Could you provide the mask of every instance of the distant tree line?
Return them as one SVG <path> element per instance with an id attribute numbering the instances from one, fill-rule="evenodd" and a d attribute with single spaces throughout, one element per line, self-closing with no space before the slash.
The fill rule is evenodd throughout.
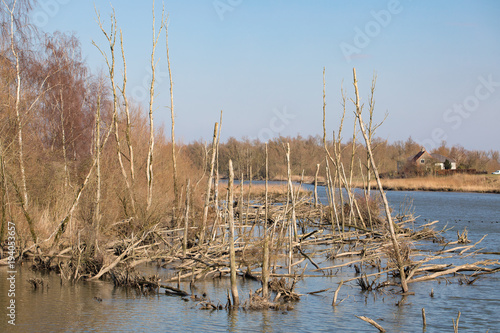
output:
<path id="1" fill-rule="evenodd" d="M 152 81 L 149 114 L 126 96 L 125 53 L 115 18 L 111 16 L 111 30 L 103 31 L 110 45 L 96 45 L 102 53 L 107 72 L 93 73 L 83 59 L 80 42 L 75 35 L 57 32 L 50 34 L 38 32 L 29 22 L 33 2 L 28 0 L 10 1 L 1 3 L 0 20 L 0 163 L 0 242 L 5 239 L 7 221 L 17 222 L 18 234 L 24 244 L 43 241 L 52 246 L 62 234 L 74 241 L 81 231 L 88 244 L 97 243 L 100 238 L 114 233 L 116 221 L 131 221 L 127 233 L 160 222 L 173 225 L 178 224 L 187 182 L 191 183 L 192 215 L 200 214 L 202 204 L 212 194 L 203 185 L 209 183 L 211 156 L 215 156 L 216 168 L 222 177 L 227 176 L 229 160 L 233 161 L 236 178 L 261 179 L 265 178 L 265 146 L 264 142 L 232 138 L 217 145 L 201 141 L 173 145 L 173 123 L 171 138 L 167 139 L 162 128 L 153 128 L 152 119 L 154 88 Z M 290 163 L 293 175 L 314 176 L 319 165 L 320 175 L 325 177 L 326 157 L 323 138 L 319 136 L 276 137 L 268 142 L 270 179 L 284 179 L 287 175 L 286 144 L 290 145 Z M 381 173 L 395 173 L 398 162 L 416 154 L 422 148 L 412 139 L 390 143 L 380 138 L 372 138 L 373 155 Z M 490 171 L 500 169 L 498 151 L 470 151 L 460 146 L 448 147 L 444 142 L 435 152 L 454 159 L 459 167 Z M 367 151 L 361 141 L 326 142 L 328 150 L 339 151 L 346 175 L 359 177 L 367 173 Z M 161 21 L 161 27 L 166 29 L 166 21 Z M 207 127 L 207 138 L 212 131 Z M 155 60 L 152 56 L 153 73 Z"/>
<path id="2" fill-rule="evenodd" d="M 291 158 L 292 172 L 296 175 L 314 176 L 316 171 L 316 165 L 321 164 L 320 175 L 325 176 L 325 152 L 322 139 L 319 135 L 306 137 L 299 136 L 293 137 L 278 137 L 268 141 L 269 161 L 269 178 L 274 179 L 280 179 L 286 177 L 285 144 L 289 142 L 291 149 Z M 219 151 L 219 170 L 226 170 L 229 159 L 233 160 L 236 175 L 249 180 L 251 168 L 253 179 L 261 179 L 265 178 L 264 159 L 264 143 L 257 140 L 251 141 L 247 139 L 238 140 L 232 136 L 225 142 L 220 144 Z M 373 138 L 374 155 L 381 174 L 396 175 L 398 162 L 405 162 L 419 152 L 423 148 L 410 137 L 405 141 L 397 141 L 392 143 L 380 138 Z M 459 169 L 475 169 L 479 171 L 492 171 L 500 169 L 500 155 L 498 151 L 491 151 L 468 150 L 458 144 L 450 147 L 443 141 L 440 146 L 430 153 L 437 153 L 455 160 Z M 353 174 L 357 177 L 361 176 L 360 165 L 365 166 L 367 153 L 364 145 L 358 142 L 353 145 L 352 140 L 342 144 L 342 163 L 349 166 L 354 145 L 355 157 L 355 162 L 353 168 Z M 187 154 L 194 165 L 198 168 L 203 168 L 206 143 L 199 141 L 186 145 Z M 333 144 L 328 142 L 329 147 Z"/>

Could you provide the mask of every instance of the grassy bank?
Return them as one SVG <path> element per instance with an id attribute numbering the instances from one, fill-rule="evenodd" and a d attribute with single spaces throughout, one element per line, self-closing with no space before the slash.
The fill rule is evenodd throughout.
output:
<path id="1" fill-rule="evenodd" d="M 439 177 L 432 176 L 400 179 L 382 179 L 382 183 L 385 189 L 389 190 L 410 191 L 445 191 L 468 192 L 491 193 L 500 193 L 500 176 L 492 175 L 458 175 Z M 372 181 L 369 185 L 373 188 L 377 187 L 375 181 Z M 357 182 L 355 186 L 362 187 L 362 182 Z"/>

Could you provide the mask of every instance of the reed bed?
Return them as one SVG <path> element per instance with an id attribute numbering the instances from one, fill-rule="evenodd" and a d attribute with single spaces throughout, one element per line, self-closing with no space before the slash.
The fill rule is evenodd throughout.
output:
<path id="1" fill-rule="evenodd" d="M 398 179 L 382 179 L 382 183 L 385 189 L 392 190 L 423 191 L 445 191 L 468 192 L 491 193 L 500 193 L 500 177 L 495 175 L 479 175 L 457 174 L 450 176 L 432 176 Z M 373 180 L 370 184 L 371 188 L 376 188 L 376 184 Z M 361 182 L 357 182 L 356 185 L 361 187 L 363 186 Z"/>

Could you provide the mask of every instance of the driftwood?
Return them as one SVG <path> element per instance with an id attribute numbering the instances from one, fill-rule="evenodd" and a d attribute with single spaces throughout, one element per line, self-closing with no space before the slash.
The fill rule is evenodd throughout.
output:
<path id="1" fill-rule="evenodd" d="M 89 279 L 90 280 L 94 280 L 98 279 L 106 273 L 108 272 L 119 264 L 122 259 L 126 256 L 138 245 L 148 236 L 149 232 L 144 232 L 142 236 L 139 240 L 135 242 L 131 242 L 131 245 L 121 254 L 109 265 L 105 267 L 102 268 L 99 272 L 99 273 Z M 152 229 L 155 230 L 156 226 Z"/>
<path id="2" fill-rule="evenodd" d="M 372 325 L 378 329 L 380 333 L 381 332 L 386 332 L 386 330 L 380 325 L 375 321 L 374 320 L 364 316 L 356 316 L 357 318 L 362 320 Z"/>
<path id="3" fill-rule="evenodd" d="M 442 276 L 453 274 L 457 272 L 469 271 L 476 272 L 486 272 L 493 273 L 497 272 L 500 268 L 499 266 L 492 268 L 487 266 L 495 265 L 499 265 L 499 261 L 487 260 L 486 261 L 482 261 L 472 264 L 466 264 L 453 267 L 445 270 L 439 271 L 433 274 L 413 279 L 407 282 L 412 283 L 426 281 L 435 279 Z"/>
<path id="4" fill-rule="evenodd" d="M 180 289 L 163 284 L 159 284 L 160 287 L 166 289 L 166 293 L 170 295 L 179 296 L 183 297 L 188 295 L 190 294 Z"/>
<path id="5" fill-rule="evenodd" d="M 110 276 L 119 285 L 123 282 L 120 274 L 148 262 L 156 263 L 171 273 L 155 285 L 164 289 L 167 295 L 186 297 L 194 296 L 179 288 L 181 281 L 190 281 L 192 287 L 200 279 L 230 278 L 230 265 L 237 277 L 235 288 L 240 279 L 262 279 L 262 268 L 265 254 L 264 243 L 267 250 L 268 275 L 272 280 L 267 283 L 268 291 L 264 298 L 263 288 L 241 301 L 240 307 L 249 309 L 272 308 L 286 310 L 289 303 L 301 299 L 294 289 L 297 282 L 305 278 L 337 277 L 337 270 L 353 270 L 353 276 L 341 280 L 334 292 L 332 306 L 338 306 L 350 297 L 341 295 L 342 287 L 348 283 L 367 292 L 372 292 L 398 284 L 399 270 L 392 252 L 393 244 L 386 226 L 374 224 L 374 229 L 346 222 L 340 230 L 328 220 L 330 213 L 325 211 L 330 208 L 319 203 L 315 208 L 312 193 L 307 193 L 295 198 L 295 217 L 299 233 L 295 234 L 293 224 L 289 230 L 292 207 L 284 195 L 276 195 L 266 203 L 265 198 L 256 190 L 252 196 L 243 196 L 244 200 L 251 200 L 250 211 L 240 224 L 235 217 L 236 212 L 230 213 L 232 207 L 222 207 L 218 214 L 217 230 L 202 243 L 193 238 L 198 229 L 193 225 L 185 225 L 170 229 L 159 224 L 125 240 L 100 244 L 106 260 L 94 272 L 83 274 L 79 271 L 85 258 L 80 246 L 62 247 L 49 256 L 37 255 L 26 252 L 27 256 L 37 257 L 49 265 L 56 266 L 59 261 L 75 260 L 74 271 L 67 272 L 65 265 L 60 272 L 69 278 L 86 277 L 91 281 Z M 469 273 L 456 276 L 460 283 L 466 285 L 474 283 L 481 274 L 490 274 L 500 271 L 500 264 L 495 260 L 487 260 L 458 264 L 446 263 L 447 259 L 471 257 L 484 237 L 472 244 L 453 242 L 444 243 L 442 248 L 433 253 L 419 251 L 413 243 L 425 244 L 426 239 L 433 242 L 442 240 L 441 231 L 434 231 L 435 221 L 421 226 L 414 230 L 405 227 L 414 217 L 406 216 L 399 219 L 395 230 L 398 243 L 411 245 L 400 246 L 407 283 L 415 283 L 441 278 L 460 273 Z M 220 309 L 221 305 L 195 297 L 198 309 L 214 310 Z M 233 266 L 230 259 L 230 239 L 234 239 Z M 235 230 L 233 238 L 228 235 L 231 219 Z M 328 289 L 306 292 L 311 295 L 325 293 Z M 146 287 L 138 278 L 131 286 Z M 184 219 L 191 224 L 194 220 L 187 214 Z M 232 298 L 227 304 L 236 305 L 237 301 Z M 433 260 L 441 260 L 445 263 L 432 264 Z M 171 287 L 169 283 L 178 283 L 177 288 Z M 248 207 L 247 201 L 238 204 Z"/>

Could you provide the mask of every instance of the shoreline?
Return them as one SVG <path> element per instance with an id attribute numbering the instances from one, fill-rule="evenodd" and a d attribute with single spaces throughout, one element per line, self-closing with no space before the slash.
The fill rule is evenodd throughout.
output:
<path id="1" fill-rule="evenodd" d="M 454 175 L 450 176 L 432 176 L 408 178 L 385 179 L 381 179 L 384 190 L 393 191 L 411 191 L 438 192 L 482 193 L 496 194 L 500 194 L 500 176 L 490 175 Z M 314 177 L 310 176 L 305 176 L 303 180 L 303 184 L 314 185 Z M 364 185 L 363 181 L 357 179 L 352 182 L 353 187 L 362 189 Z M 269 182 L 288 182 L 282 177 L 273 177 Z M 322 177 L 318 177 L 318 186 L 328 186 Z M 373 191 L 377 189 L 377 185 L 375 181 L 371 179 L 370 187 Z M 301 176 L 292 176 L 293 183 L 300 183 Z M 271 185 L 275 191 L 279 192 L 276 184 Z M 253 181 L 263 181 L 260 178 Z M 257 188 L 260 185 L 254 184 Z"/>
<path id="2" fill-rule="evenodd" d="M 401 191 L 417 191 L 440 192 L 485 193 L 500 194 L 500 177 L 489 175 L 453 175 L 451 176 L 433 176 L 409 178 L 391 179 L 381 179 L 384 190 Z M 363 182 L 354 182 L 354 187 L 363 188 Z M 373 180 L 370 184 L 371 189 L 377 188 L 376 184 Z"/>
<path id="3" fill-rule="evenodd" d="M 393 186 L 386 186 L 382 184 L 385 191 L 399 191 L 418 192 L 416 191 L 425 192 L 446 192 L 469 193 L 479 193 L 496 194 L 500 194 L 500 189 L 491 189 L 477 190 L 462 188 L 447 188 L 427 187 L 417 188 L 413 187 Z M 379 188 L 375 185 L 371 185 L 370 187 L 373 191 Z M 361 186 L 356 186 L 356 188 L 364 188 Z"/>

